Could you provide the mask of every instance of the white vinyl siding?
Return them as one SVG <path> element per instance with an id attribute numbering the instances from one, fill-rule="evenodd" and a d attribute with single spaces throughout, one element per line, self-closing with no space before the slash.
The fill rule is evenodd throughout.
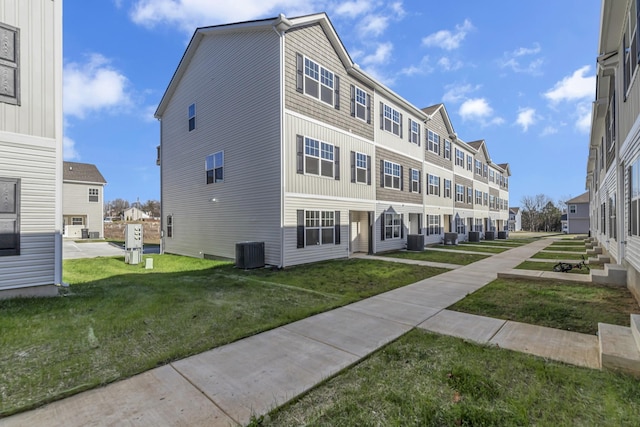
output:
<path id="1" fill-rule="evenodd" d="M 279 36 L 272 31 L 257 31 L 228 33 L 204 36 L 162 113 L 161 121 L 162 151 L 161 178 L 163 218 L 172 214 L 174 231 L 173 237 L 164 239 L 164 252 L 197 257 L 212 256 L 235 258 L 235 243 L 245 241 L 265 242 L 265 263 L 281 265 L 281 151 L 280 113 L 275 102 L 280 96 L 280 53 Z M 224 151 L 224 185 L 207 185 L 202 172 L 206 156 L 220 151 Z M 185 107 L 191 103 L 197 104 L 197 131 L 185 133 Z M 256 146 L 250 141 L 260 141 L 260 155 L 256 155 Z M 251 117 L 251 126 L 247 126 L 247 117 Z M 163 224 L 165 238 L 167 233 L 166 224 Z M 226 57 L 228 61 L 220 61 L 219 57 Z M 257 69 L 261 78 L 255 78 Z"/>

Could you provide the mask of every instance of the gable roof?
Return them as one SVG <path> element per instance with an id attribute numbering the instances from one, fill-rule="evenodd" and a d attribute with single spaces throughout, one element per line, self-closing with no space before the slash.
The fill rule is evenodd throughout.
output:
<path id="1" fill-rule="evenodd" d="M 491 163 L 491 159 L 488 152 L 484 138 L 483 140 L 479 140 L 466 143 L 480 153 L 481 149 L 488 163 Z"/>
<path id="2" fill-rule="evenodd" d="M 65 161 L 63 163 L 63 181 L 68 181 L 89 183 L 102 184 L 106 184 L 106 181 L 95 165 L 86 163 L 69 162 Z"/>
<path id="3" fill-rule="evenodd" d="M 343 65 L 346 71 L 371 86 L 384 95 L 392 99 L 397 103 L 423 120 L 428 118 L 422 111 L 381 83 L 360 69 L 358 65 L 353 62 L 325 12 L 291 18 L 286 18 L 284 14 L 280 14 L 276 17 L 266 19 L 196 28 L 194 33 L 187 47 L 155 112 L 154 117 L 161 118 L 171 98 L 203 39 L 207 36 L 232 32 L 255 30 L 274 30 L 281 34 L 293 29 L 316 24 L 320 25 Z"/>
<path id="4" fill-rule="evenodd" d="M 448 137 L 455 140 L 457 139 L 457 135 L 454 129 L 447 111 L 443 103 L 439 103 L 428 107 L 422 108 L 421 111 L 427 115 L 426 119 L 431 120 L 435 114 L 439 112 L 443 118 L 444 123 L 448 133 Z"/>
<path id="5" fill-rule="evenodd" d="M 580 203 L 589 203 L 589 190 L 581 195 L 567 201 L 566 204 L 571 203 L 575 204 Z"/>
<path id="6" fill-rule="evenodd" d="M 518 214 L 518 213 L 520 209 L 519 207 L 511 207 L 508 209 L 514 213 L 514 214 Z"/>

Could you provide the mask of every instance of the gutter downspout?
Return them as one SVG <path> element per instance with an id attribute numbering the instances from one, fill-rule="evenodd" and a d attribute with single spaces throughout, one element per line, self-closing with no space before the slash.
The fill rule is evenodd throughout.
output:
<path id="1" fill-rule="evenodd" d="M 285 199 L 285 189 L 287 174 L 285 154 L 286 153 L 285 116 L 285 55 L 285 33 L 292 25 L 290 21 L 286 19 L 285 15 L 280 14 L 274 23 L 273 29 L 279 37 L 280 53 L 279 52 L 280 67 L 279 111 L 280 115 L 280 209 L 280 259 L 278 268 L 285 267 L 285 243 L 286 239 L 285 232 L 285 210 L 286 206 Z"/>

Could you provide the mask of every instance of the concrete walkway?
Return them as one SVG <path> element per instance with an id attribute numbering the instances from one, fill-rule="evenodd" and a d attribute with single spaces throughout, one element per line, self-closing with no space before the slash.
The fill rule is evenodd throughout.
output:
<path id="1" fill-rule="evenodd" d="M 316 315 L 144 373 L 102 388 L 88 391 L 31 411 L 0 420 L 0 426 L 62 426 L 115 425 L 154 426 L 160 425 L 203 426 L 226 426 L 249 423 L 252 415 L 259 416 L 288 401 L 365 357 L 415 327 L 520 351 L 583 366 L 599 367 L 597 337 L 449 311 L 445 308 L 497 278 L 497 272 L 511 269 L 552 242 L 548 239 L 542 239 L 425 280 L 337 309 Z"/>

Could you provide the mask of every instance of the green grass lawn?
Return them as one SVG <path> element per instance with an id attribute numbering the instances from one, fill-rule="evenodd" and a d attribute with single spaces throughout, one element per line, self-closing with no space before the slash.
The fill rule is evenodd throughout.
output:
<path id="1" fill-rule="evenodd" d="M 427 249 L 421 252 L 407 251 L 400 251 L 381 254 L 381 256 L 426 261 L 446 263 L 461 265 L 466 265 L 486 258 L 491 255 L 472 254 L 437 251 Z"/>
<path id="2" fill-rule="evenodd" d="M 532 256 L 531 258 L 539 259 L 562 260 L 568 259 L 573 260 L 581 260 L 581 256 L 583 255 L 587 256 L 583 253 L 560 253 L 541 251 Z"/>
<path id="3" fill-rule="evenodd" d="M 458 426 L 637 426 L 640 418 L 640 381 L 630 376 L 576 367 L 498 348 L 469 343 L 459 339 L 414 330 L 375 353 L 360 363 L 324 383 L 261 420 L 254 420 L 254 425 L 286 427 L 295 426 Z"/>
<path id="4" fill-rule="evenodd" d="M 468 251 L 488 253 L 494 254 L 503 252 L 511 248 L 491 247 L 486 246 L 482 246 L 475 244 L 468 244 L 463 242 L 458 245 L 441 245 L 443 244 L 431 245 L 430 247 L 449 250 L 454 251 L 458 250 L 461 251 Z"/>
<path id="5" fill-rule="evenodd" d="M 426 267 L 360 259 L 331 261 L 274 272 L 268 270 L 242 271 L 225 262 L 158 254 L 154 259 L 154 270 L 147 270 L 141 265 L 125 265 L 122 257 L 69 260 L 64 261 L 64 281 L 70 283 L 64 295 L 54 298 L 0 300 L 0 366 L 11 368 L 2 370 L 0 385 L 0 417 L 136 374 L 163 364 L 372 295 L 435 275 L 446 270 Z"/>
<path id="6" fill-rule="evenodd" d="M 564 251 L 569 252 L 586 253 L 586 250 L 584 246 L 577 246 L 555 245 L 550 245 L 545 248 L 545 251 Z"/>
<path id="7" fill-rule="evenodd" d="M 596 334 L 598 322 L 625 326 L 629 326 L 631 313 L 640 313 L 639 306 L 627 288 L 622 287 L 546 280 L 534 280 L 498 279 L 453 305 L 448 309 L 474 314 L 589 334 Z"/>
<path id="8" fill-rule="evenodd" d="M 584 247 L 586 243 L 582 240 L 576 240 L 578 239 L 574 240 L 556 240 L 550 245 L 555 246 L 580 246 Z"/>
<path id="9" fill-rule="evenodd" d="M 518 269 L 544 271 L 554 272 L 553 268 L 558 263 L 552 262 L 543 262 L 529 261 L 525 261 L 519 265 L 515 268 Z M 590 270 L 597 269 L 603 269 L 603 265 L 602 264 L 598 265 L 588 265 L 589 269 L 584 267 L 580 268 L 573 268 L 566 273 L 577 274 L 589 274 Z"/>

